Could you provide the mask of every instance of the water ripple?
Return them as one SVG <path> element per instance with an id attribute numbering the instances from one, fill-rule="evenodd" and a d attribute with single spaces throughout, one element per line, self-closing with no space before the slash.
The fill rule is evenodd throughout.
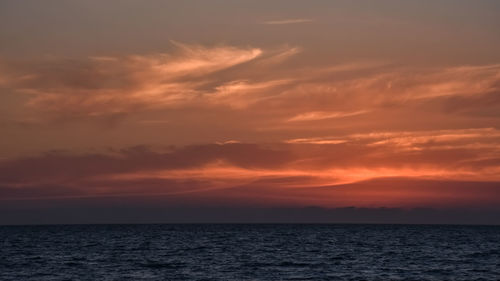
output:
<path id="1" fill-rule="evenodd" d="M 500 227 L 490 226 L 335 225 L 82 225 L 69 226 L 0 226 L 0 280 L 500 280 Z"/>

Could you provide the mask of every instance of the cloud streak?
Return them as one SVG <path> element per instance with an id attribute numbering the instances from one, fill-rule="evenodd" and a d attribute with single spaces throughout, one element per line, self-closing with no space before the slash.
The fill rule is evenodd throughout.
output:
<path id="1" fill-rule="evenodd" d="M 359 110 L 361 111 L 347 112 L 326 112 L 318 111 L 303 113 L 295 116 L 287 120 L 290 122 L 303 121 L 310 121 L 327 119 L 340 118 L 354 116 L 366 113 L 368 112 L 364 110 Z"/>

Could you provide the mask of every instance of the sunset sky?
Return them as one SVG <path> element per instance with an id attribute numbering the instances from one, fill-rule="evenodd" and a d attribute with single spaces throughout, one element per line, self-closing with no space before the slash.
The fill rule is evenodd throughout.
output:
<path id="1" fill-rule="evenodd" d="M 220 208 L 295 209 L 315 207 L 327 209 L 356 208 L 405 210 L 419 208 L 497 212 L 500 207 L 500 0 L 378 1 L 220 1 L 131 1 L 52 1 L 4 0 L 0 2 L 0 199 L 0 223 L 50 222 L 55 210 L 87 212 L 98 218 L 97 209 L 105 213 L 117 206 L 130 215 L 153 206 L 158 213 L 164 208 L 189 208 L 193 221 L 197 210 Z"/>

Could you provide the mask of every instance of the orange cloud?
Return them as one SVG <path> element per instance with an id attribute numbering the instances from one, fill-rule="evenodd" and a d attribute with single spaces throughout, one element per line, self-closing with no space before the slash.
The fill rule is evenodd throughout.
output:
<path id="1" fill-rule="evenodd" d="M 313 68 L 301 65 L 292 68 L 285 62 L 300 52 L 299 47 L 286 47 L 273 50 L 264 50 L 260 48 L 223 46 L 207 47 L 173 42 L 177 50 L 167 54 L 135 55 L 120 57 L 91 57 L 86 60 L 63 60 L 51 59 L 34 62 L 3 62 L 4 85 L 29 96 L 27 106 L 55 117 L 93 117 L 125 114 L 171 108 L 214 108 L 227 106 L 235 110 L 246 108 L 255 115 L 265 112 L 273 112 L 271 119 L 262 120 L 261 123 L 275 122 L 274 127 L 281 122 L 294 121 L 319 121 L 354 116 L 361 120 L 378 119 L 396 106 L 410 110 L 421 110 L 424 106 L 437 113 L 460 107 L 456 114 L 463 112 L 478 114 L 477 106 L 486 107 L 494 114 L 500 74 L 500 65 L 417 68 L 392 66 L 386 63 L 362 62 L 318 66 Z M 294 122 L 296 127 L 300 128 L 305 125 Z"/>
<path id="2" fill-rule="evenodd" d="M 303 113 L 295 116 L 287 120 L 290 121 L 310 121 L 327 119 L 338 118 L 353 116 L 363 114 L 367 112 L 366 110 L 359 110 L 361 111 L 345 112 L 328 112 L 318 111 Z"/>
<path id="3" fill-rule="evenodd" d="M 289 204 L 300 205 L 315 204 L 328 207 L 353 206 L 396 206 L 401 207 L 438 206 L 442 199 L 450 206 L 475 205 L 481 200 L 500 203 L 500 198 L 494 195 L 500 183 L 500 153 L 492 154 L 490 149 L 478 148 L 470 151 L 459 148 L 440 148 L 400 151 L 398 143 L 391 142 L 369 145 L 388 135 L 384 133 L 377 133 L 370 136 L 352 136 L 341 142 L 294 142 L 264 146 L 232 142 L 156 151 L 142 147 L 109 153 L 77 155 L 62 153 L 52 153 L 37 157 L 0 162 L 0 189 L 4 199 L 86 197 L 139 195 L 188 196 L 186 200 L 209 196 L 214 201 L 234 199 L 255 202 L 260 198 L 272 204 Z M 452 146 L 457 142 L 457 138 L 445 138 L 439 141 Z M 478 187 L 471 189 L 461 188 L 465 185 Z M 467 197 L 469 192 L 474 192 L 474 196 Z M 475 141 L 482 141 L 480 137 Z"/>
<path id="4" fill-rule="evenodd" d="M 0 164 L 0 188 L 7 199 L 68 196 L 122 196 L 126 194 L 184 196 L 211 198 L 216 202 L 227 200 L 296 204 L 319 204 L 323 206 L 395 206 L 402 202 L 415 205 L 437 204 L 446 196 L 447 204 L 476 204 L 481 198 L 500 203 L 499 197 L 491 198 L 491 188 L 500 181 L 500 134 L 497 127 L 498 122 L 500 65 L 415 68 L 368 62 L 329 64 L 309 67 L 292 60 L 302 49 L 293 47 L 270 49 L 224 46 L 206 47 L 174 43 L 176 49 L 172 53 L 116 57 L 104 56 L 78 60 L 52 59 L 28 62 L 2 62 L 2 85 L 25 98 L 26 106 L 35 110 L 22 119 L 39 120 L 45 117 L 68 120 L 127 115 L 136 118 L 103 137 L 139 140 L 146 144 L 154 141 L 167 145 L 175 138 L 186 145 L 164 149 L 137 148 L 84 154 L 58 153 L 15 159 L 6 158 Z M 454 196 L 450 190 L 467 182 L 477 184 L 483 189 L 468 202 L 463 188 Z M 443 182 L 446 186 L 434 192 L 429 188 L 415 184 Z M 385 187 L 378 183 L 382 179 L 392 179 L 384 182 L 392 185 Z M 403 182 L 411 183 L 411 188 L 405 188 Z M 98 138 L 90 133 L 83 138 Z"/>
<path id="5" fill-rule="evenodd" d="M 111 115 L 161 107 L 169 106 L 198 101 L 205 93 L 198 88 L 210 82 L 206 76 L 219 71 L 253 60 L 262 55 L 263 51 L 257 48 L 238 48 L 225 46 L 209 48 L 182 44 L 174 42 L 178 52 L 171 54 L 161 54 L 145 56 L 138 55 L 122 57 L 93 57 L 83 61 L 67 61 L 49 60 L 34 64 L 13 64 L 5 66 L 11 73 L 6 84 L 20 91 L 31 95 L 27 106 L 53 114 L 67 114 L 88 116 Z"/>

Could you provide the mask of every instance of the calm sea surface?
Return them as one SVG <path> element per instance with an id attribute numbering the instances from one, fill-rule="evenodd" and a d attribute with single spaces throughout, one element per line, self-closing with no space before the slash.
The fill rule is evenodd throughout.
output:
<path id="1" fill-rule="evenodd" d="M 500 280 L 500 226 L 432 226 L 410 225 L 214 225 L 202 225 L 86 225 L 64 226 L 0 226 L 0 280 Z"/>

